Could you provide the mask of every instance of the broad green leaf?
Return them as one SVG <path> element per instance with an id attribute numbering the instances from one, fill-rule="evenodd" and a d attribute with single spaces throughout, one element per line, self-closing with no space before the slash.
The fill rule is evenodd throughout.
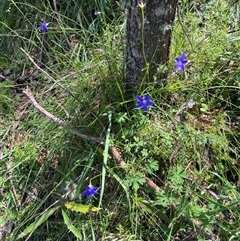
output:
<path id="1" fill-rule="evenodd" d="M 38 220 L 32 223 L 27 227 L 25 229 L 17 238 L 18 239 L 22 238 L 27 235 L 27 234 L 32 233 L 42 224 L 58 209 L 59 209 L 59 206 L 57 206 L 55 207 L 50 209 L 44 212 Z"/>
<path id="2" fill-rule="evenodd" d="M 89 205 L 84 205 L 79 203 L 71 202 L 66 202 L 65 204 L 66 208 L 71 210 L 72 211 L 80 212 L 85 214 L 91 211 L 91 212 L 95 212 L 100 210 L 101 209 L 96 207 L 92 207 Z"/>
<path id="3" fill-rule="evenodd" d="M 205 112 L 209 109 L 208 105 L 207 105 L 203 103 L 202 102 L 200 110 L 201 112 Z"/>
<path id="4" fill-rule="evenodd" d="M 62 213 L 64 221 L 67 227 L 78 239 L 82 240 L 82 236 L 78 230 L 75 226 L 73 226 L 71 221 L 67 215 L 62 208 Z"/>

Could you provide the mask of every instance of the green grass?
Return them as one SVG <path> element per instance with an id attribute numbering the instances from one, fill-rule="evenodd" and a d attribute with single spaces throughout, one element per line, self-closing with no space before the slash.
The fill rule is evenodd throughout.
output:
<path id="1" fill-rule="evenodd" d="M 50 241 L 65 240 L 117 240 L 121 241 L 146 240 L 207 240 L 236 241 L 240 239 L 239 148 L 240 83 L 239 52 L 239 5 L 238 1 L 216 0 L 181 1 L 174 28 L 169 63 L 160 67 L 153 84 L 142 83 L 142 88 L 129 99 L 125 99 L 125 71 L 124 67 L 125 27 L 124 2 L 100 1 L 66 1 L 57 5 L 58 11 L 46 1 L 30 2 L 2 1 L 0 33 L 0 74 L 6 77 L 0 84 L 0 183 L 1 187 L 0 234 L 6 235 L 6 240 L 46 240 Z M 66 123 L 66 128 L 58 126 L 37 110 L 22 92 L 28 86 L 42 107 Z M 155 104 L 146 114 L 135 108 L 135 95 L 150 94 Z M 68 201 L 101 208 L 98 212 L 83 213 L 70 210 L 64 204 Z M 175 57 L 184 51 L 189 62 L 184 73 L 174 72 Z M 102 187 L 99 195 L 88 200 L 80 194 L 90 182 L 93 186 Z M 104 146 L 71 133 L 68 129 L 74 129 L 83 134 L 100 138 L 105 142 Z M 124 169 L 108 150 L 108 146 L 115 146 L 125 162 Z M 39 22 L 45 19 L 49 22 L 49 30 L 45 35 L 38 31 Z M 48 75 L 36 70 L 21 46 Z M 161 190 L 156 191 L 147 186 L 145 177 L 150 178 Z M 168 77 L 165 81 L 158 78 L 159 72 L 168 70 Z M 100 14 L 92 16 L 92 9 L 100 10 Z"/>

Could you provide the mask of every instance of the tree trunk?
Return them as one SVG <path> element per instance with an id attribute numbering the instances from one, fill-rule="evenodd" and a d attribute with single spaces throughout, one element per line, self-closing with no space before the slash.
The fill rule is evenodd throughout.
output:
<path id="1" fill-rule="evenodd" d="M 138 87 L 143 80 L 149 83 L 153 82 L 153 75 L 157 72 L 157 68 L 168 61 L 171 36 L 177 4 L 177 0 L 149 0 L 145 1 L 141 0 L 126 0 L 127 16 L 127 40 L 126 71 L 127 85 L 132 87 Z"/>

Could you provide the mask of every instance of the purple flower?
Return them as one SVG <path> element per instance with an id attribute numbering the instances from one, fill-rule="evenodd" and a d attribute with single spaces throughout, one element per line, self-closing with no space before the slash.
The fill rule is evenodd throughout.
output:
<path id="1" fill-rule="evenodd" d="M 40 28 L 45 34 L 48 30 L 48 26 L 47 28 L 48 24 L 46 21 L 44 21 L 40 23 Z"/>
<path id="2" fill-rule="evenodd" d="M 86 195 L 87 199 L 90 199 L 91 197 L 91 196 L 99 194 L 98 193 L 99 188 L 97 187 L 93 187 L 91 184 L 87 186 L 85 190 L 85 191 L 82 192 L 83 195 Z"/>
<path id="3" fill-rule="evenodd" d="M 98 15 L 102 12 L 97 11 L 99 10 L 94 10 L 94 15 Z"/>
<path id="4" fill-rule="evenodd" d="M 150 100 L 150 96 L 148 93 L 145 97 L 137 96 L 136 98 L 138 102 L 138 105 L 137 103 L 136 108 L 142 108 L 145 110 L 143 111 L 148 111 L 148 107 L 153 105 L 155 103 Z"/>
<path id="5" fill-rule="evenodd" d="M 185 58 L 185 54 L 184 51 L 180 57 L 177 57 L 175 58 L 176 64 L 174 68 L 175 71 L 180 71 L 178 70 L 184 71 L 185 66 L 188 62 L 189 61 Z"/>

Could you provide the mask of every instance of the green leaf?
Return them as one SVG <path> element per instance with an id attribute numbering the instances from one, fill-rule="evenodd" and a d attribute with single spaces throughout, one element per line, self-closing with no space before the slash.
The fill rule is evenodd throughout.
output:
<path id="1" fill-rule="evenodd" d="M 174 188 L 176 190 L 181 191 L 184 187 L 184 182 L 188 177 L 188 176 L 185 171 L 183 167 L 179 165 L 180 166 L 175 166 L 169 169 L 169 180 Z"/>
<path id="2" fill-rule="evenodd" d="M 64 221 L 64 222 L 69 230 L 79 239 L 82 240 L 82 236 L 79 231 L 76 227 L 72 225 L 72 222 L 62 208 L 62 213 Z"/>
<path id="3" fill-rule="evenodd" d="M 145 165 L 145 169 L 146 169 L 148 173 L 152 173 L 158 170 L 159 168 L 158 164 L 159 165 L 157 161 L 151 158 L 150 158 Z"/>
<path id="4" fill-rule="evenodd" d="M 59 209 L 59 206 L 57 206 L 55 207 L 50 209 L 44 212 L 38 220 L 32 223 L 27 227 L 25 229 L 17 238 L 17 240 L 24 237 L 25 236 L 30 233 L 30 235 L 42 224 L 58 209 Z"/>
<path id="5" fill-rule="evenodd" d="M 66 202 L 64 205 L 67 207 L 65 208 L 72 210 L 70 211 L 74 211 L 86 214 L 87 213 L 91 211 L 92 212 L 96 212 L 100 210 L 101 209 L 96 207 L 92 207 L 89 205 L 84 205 L 79 203 L 71 202 Z"/>
<path id="6" fill-rule="evenodd" d="M 103 159 L 102 172 L 102 176 L 101 181 L 102 179 L 101 186 L 100 195 L 98 208 L 95 209 L 97 209 L 96 211 L 100 210 L 99 209 L 102 205 L 103 196 L 104 192 L 105 182 L 106 176 L 106 172 L 108 157 L 109 157 L 108 153 L 110 142 L 110 138 L 111 124 L 112 112 L 110 111 L 108 111 L 108 117 L 109 123 L 106 136 L 104 151 L 103 155 L 104 155 Z"/>
<path id="7" fill-rule="evenodd" d="M 209 109 L 208 105 L 207 105 L 203 103 L 202 102 L 200 110 L 201 112 L 205 112 Z"/>
<path id="8" fill-rule="evenodd" d="M 126 176 L 125 185 L 132 186 L 136 192 L 139 188 L 141 184 L 142 185 L 146 182 L 144 178 L 143 179 L 143 175 L 139 172 L 135 172 L 137 173 L 132 174 L 134 173 L 129 174 Z"/>

